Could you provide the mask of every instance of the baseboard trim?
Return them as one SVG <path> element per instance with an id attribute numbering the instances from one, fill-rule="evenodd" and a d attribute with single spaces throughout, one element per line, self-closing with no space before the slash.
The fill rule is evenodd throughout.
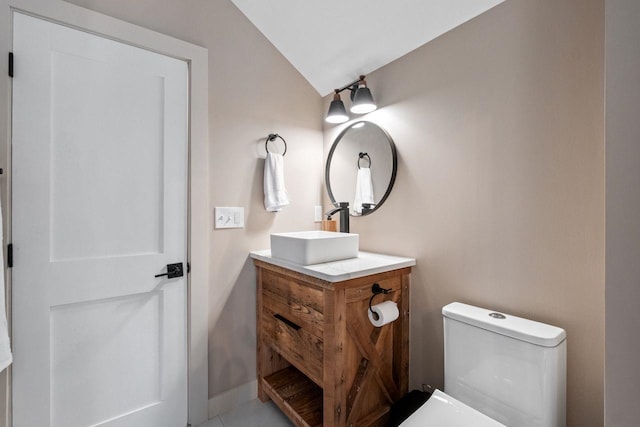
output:
<path id="1" fill-rule="evenodd" d="M 217 395 L 210 399 L 208 405 L 208 414 L 210 419 L 220 414 L 228 411 L 239 405 L 254 399 L 257 398 L 257 380 L 253 380 Z"/>

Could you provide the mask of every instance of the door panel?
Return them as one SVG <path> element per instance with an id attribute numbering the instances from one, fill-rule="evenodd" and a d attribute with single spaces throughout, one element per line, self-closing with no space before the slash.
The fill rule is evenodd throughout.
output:
<path id="1" fill-rule="evenodd" d="M 149 253 L 163 253 L 163 147 L 157 142 L 162 141 L 164 130 L 164 82 L 163 77 L 122 70 L 103 62 L 61 53 L 53 52 L 51 71 L 51 208 L 51 256 L 54 261 L 112 256 L 126 256 Z M 113 164 L 127 171 L 135 171 L 136 181 L 127 182 L 128 174 L 116 175 Z M 111 209 L 112 201 L 118 201 L 125 209 Z M 96 228 L 90 218 L 100 218 L 100 227 Z"/>
<path id="2" fill-rule="evenodd" d="M 51 310 L 51 389 L 58 391 L 53 394 L 51 403 L 52 425 L 93 425 L 131 411 L 160 403 L 162 399 L 161 377 L 162 295 L 161 291 L 103 300 L 57 306 Z M 103 343 L 104 337 L 110 337 L 108 345 Z M 96 347 L 102 351 L 95 352 Z"/>
<path id="3" fill-rule="evenodd" d="M 166 264 L 186 261 L 188 68 L 185 62 L 23 14 L 14 13 L 13 141 L 13 318 L 14 355 L 13 386 L 14 427 L 52 426 L 185 427 L 187 418 L 187 381 L 186 278 L 153 277 L 166 271 Z"/>

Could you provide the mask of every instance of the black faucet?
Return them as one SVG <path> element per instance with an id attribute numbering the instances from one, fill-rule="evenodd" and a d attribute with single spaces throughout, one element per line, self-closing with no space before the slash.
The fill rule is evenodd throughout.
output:
<path id="1" fill-rule="evenodd" d="M 330 220 L 332 215 L 339 211 L 340 213 L 340 232 L 349 233 L 349 202 L 340 202 L 338 207 L 328 212 L 327 213 L 327 220 Z"/>

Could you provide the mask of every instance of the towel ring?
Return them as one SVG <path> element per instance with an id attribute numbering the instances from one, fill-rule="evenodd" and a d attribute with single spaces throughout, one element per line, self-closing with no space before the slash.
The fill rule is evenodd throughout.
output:
<path id="1" fill-rule="evenodd" d="M 370 156 L 366 153 L 360 152 L 359 155 L 357 162 L 358 169 L 360 169 L 360 160 L 364 159 L 369 161 L 368 167 L 370 168 L 372 163 L 371 160 Z"/>
<path id="2" fill-rule="evenodd" d="M 283 157 L 286 153 L 287 149 L 287 144 L 283 137 L 277 134 L 269 134 L 266 139 L 265 142 L 265 149 L 268 154 L 269 152 L 268 147 L 268 143 L 275 140 L 276 138 L 280 138 L 283 141 L 284 145 L 284 152 L 282 153 Z"/>

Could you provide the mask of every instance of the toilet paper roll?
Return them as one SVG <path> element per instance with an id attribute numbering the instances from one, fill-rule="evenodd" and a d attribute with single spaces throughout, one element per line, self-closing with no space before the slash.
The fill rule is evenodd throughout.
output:
<path id="1" fill-rule="evenodd" d="M 399 316 L 399 311 L 397 307 L 397 303 L 390 301 L 384 301 L 384 302 L 371 306 L 371 310 L 367 310 L 369 319 L 372 324 L 376 327 L 380 327 L 396 320 Z M 377 321 L 373 315 L 372 311 L 378 314 Z"/>

